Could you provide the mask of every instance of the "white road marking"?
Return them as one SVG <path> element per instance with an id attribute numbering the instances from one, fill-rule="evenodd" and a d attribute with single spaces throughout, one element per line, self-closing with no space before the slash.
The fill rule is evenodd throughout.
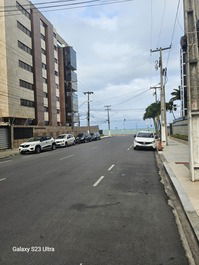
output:
<path id="1" fill-rule="evenodd" d="M 4 179 L 0 179 L 0 182 L 6 180 L 6 178 L 2 178 Z"/>
<path id="2" fill-rule="evenodd" d="M 68 155 L 68 156 L 60 158 L 59 160 L 62 160 L 67 159 L 75 156 L 73 155 Z"/>
<path id="3" fill-rule="evenodd" d="M 132 146 L 131 144 L 127 150 L 128 151 L 132 148 L 134 144 L 132 144 Z"/>
<path id="4" fill-rule="evenodd" d="M 5 161 L 1 161 L 0 164 L 5 163 L 7 163 L 13 160 L 7 160 Z"/>
<path id="5" fill-rule="evenodd" d="M 108 169 L 108 171 L 111 171 L 115 165 L 114 163 L 113 165 L 111 165 Z"/>
<path id="6" fill-rule="evenodd" d="M 96 187 L 104 178 L 104 176 L 101 176 L 93 185 L 93 187 Z"/>

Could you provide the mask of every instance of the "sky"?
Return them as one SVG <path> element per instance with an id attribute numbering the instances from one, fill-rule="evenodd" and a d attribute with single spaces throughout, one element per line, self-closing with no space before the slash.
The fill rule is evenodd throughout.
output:
<path id="1" fill-rule="evenodd" d="M 111 128 L 126 129 L 142 128 L 147 126 L 151 127 L 152 121 L 143 121 L 143 115 L 146 107 L 155 101 L 153 91 L 148 88 L 154 85 L 158 85 L 160 79 L 159 72 L 155 68 L 155 63 L 159 57 L 159 53 L 150 53 L 150 49 L 154 49 L 162 47 L 168 47 L 171 43 L 174 24 L 177 8 L 178 0 L 133 0 L 135 1 L 111 5 L 64 10 L 43 13 L 55 27 L 57 31 L 77 52 L 77 65 L 79 108 L 81 125 L 86 125 L 87 99 L 83 92 L 86 91 L 92 91 L 95 93 L 91 97 L 91 125 L 98 125 L 103 129 L 107 129 L 107 114 L 104 109 L 104 105 L 111 105 Z M 170 51 L 165 51 L 163 55 L 164 67 L 167 67 L 168 80 L 166 86 L 166 99 L 169 100 L 171 91 L 180 85 L 180 38 L 183 34 L 183 9 L 181 0 L 178 16 L 173 37 L 172 48 Z M 168 122 L 172 121 L 172 114 L 167 114 Z M 180 106 L 175 114 L 177 118 L 180 116 Z M 179 106 L 181 102 L 177 102 Z M 38 0 L 32 3 L 39 2 Z"/>

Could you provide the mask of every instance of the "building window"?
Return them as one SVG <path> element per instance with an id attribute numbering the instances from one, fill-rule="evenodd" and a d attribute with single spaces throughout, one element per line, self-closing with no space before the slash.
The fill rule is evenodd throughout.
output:
<path id="1" fill-rule="evenodd" d="M 46 49 L 45 51 L 42 47 L 41 49 L 41 53 L 45 55 L 46 55 Z"/>
<path id="2" fill-rule="evenodd" d="M 27 46 L 21 42 L 19 40 L 18 42 L 18 47 L 29 54 L 32 55 L 32 49 Z"/>
<path id="3" fill-rule="evenodd" d="M 44 125 L 47 125 L 45 126 L 49 125 L 49 121 L 44 121 Z"/>
<path id="4" fill-rule="evenodd" d="M 47 65 L 43 63 L 42 64 L 42 68 L 46 70 L 47 69 Z"/>
<path id="5" fill-rule="evenodd" d="M 55 57 L 54 59 L 55 63 L 58 63 L 58 61 Z"/>
<path id="6" fill-rule="evenodd" d="M 58 72 L 56 71 L 54 71 L 55 76 L 58 76 Z"/>
<path id="7" fill-rule="evenodd" d="M 56 84 L 56 89 L 60 90 L 59 89 L 59 85 L 57 84 Z"/>
<path id="8" fill-rule="evenodd" d="M 19 11 L 21 11 L 22 15 L 23 14 L 30 19 L 30 13 L 21 5 L 17 2 L 16 1 L 16 6 Z"/>
<path id="9" fill-rule="evenodd" d="M 20 79 L 19 82 L 20 87 L 26 88 L 32 90 L 34 89 L 33 86 L 34 85 L 26 81 Z"/>
<path id="10" fill-rule="evenodd" d="M 24 61 L 19 60 L 19 67 L 20 67 L 25 70 L 31 72 L 33 72 L 33 67 L 28 64 L 23 62 Z"/>
<path id="11" fill-rule="evenodd" d="M 48 83 L 46 78 L 43 77 L 43 82 L 47 84 Z"/>
<path id="12" fill-rule="evenodd" d="M 54 38 L 56 38 L 56 33 L 54 31 L 53 34 Z"/>
<path id="13" fill-rule="evenodd" d="M 45 37 L 41 32 L 40 36 L 41 34 L 41 39 L 43 39 L 45 41 L 46 38 Z"/>
<path id="14" fill-rule="evenodd" d="M 45 98 L 48 98 L 48 93 L 44 92 L 43 93 Z"/>
<path id="15" fill-rule="evenodd" d="M 54 50 L 57 50 L 57 46 L 55 44 L 54 46 Z"/>
<path id="16" fill-rule="evenodd" d="M 28 100 L 24 99 L 20 99 L 21 106 L 32 107 L 36 106 L 35 105 L 33 101 Z"/>
<path id="17" fill-rule="evenodd" d="M 31 31 L 29 30 L 22 24 L 18 21 L 17 22 L 17 27 L 27 35 L 30 37 L 31 37 Z"/>
<path id="18" fill-rule="evenodd" d="M 60 100 L 59 97 L 56 97 L 56 100 L 59 101 Z"/>
<path id="19" fill-rule="evenodd" d="M 48 112 L 48 107 L 44 106 L 44 111 L 47 112 Z"/>
<path id="20" fill-rule="evenodd" d="M 58 108 L 57 110 L 57 114 L 60 114 L 60 110 Z"/>

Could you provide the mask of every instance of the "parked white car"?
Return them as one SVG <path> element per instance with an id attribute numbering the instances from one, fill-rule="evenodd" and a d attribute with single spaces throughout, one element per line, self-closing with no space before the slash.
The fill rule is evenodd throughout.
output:
<path id="1" fill-rule="evenodd" d="M 134 149 L 143 148 L 150 148 L 155 150 L 156 148 L 156 138 L 154 133 L 149 131 L 141 131 L 137 133 L 134 139 Z"/>
<path id="2" fill-rule="evenodd" d="M 30 138 L 27 142 L 22 143 L 19 147 L 19 152 L 22 153 L 27 153 L 31 152 L 40 153 L 41 151 L 49 149 L 54 150 L 56 149 L 55 141 L 53 137 L 49 136 L 37 136 L 39 137 L 34 137 Z"/>
<path id="3" fill-rule="evenodd" d="M 75 143 L 75 137 L 71 134 L 62 134 L 58 136 L 55 140 L 56 146 L 65 147 L 70 145 L 74 145 Z"/>

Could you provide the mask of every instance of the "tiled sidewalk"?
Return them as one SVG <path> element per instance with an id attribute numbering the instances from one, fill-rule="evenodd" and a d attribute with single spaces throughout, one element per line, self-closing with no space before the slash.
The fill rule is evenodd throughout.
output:
<path id="1" fill-rule="evenodd" d="M 181 141 L 175 140 L 171 137 L 169 140 L 168 146 L 165 147 L 163 151 L 159 153 L 162 158 L 164 166 L 176 190 L 186 213 L 199 240 L 199 181 L 193 182 L 191 180 L 189 170 L 189 149 L 188 144 Z"/>

